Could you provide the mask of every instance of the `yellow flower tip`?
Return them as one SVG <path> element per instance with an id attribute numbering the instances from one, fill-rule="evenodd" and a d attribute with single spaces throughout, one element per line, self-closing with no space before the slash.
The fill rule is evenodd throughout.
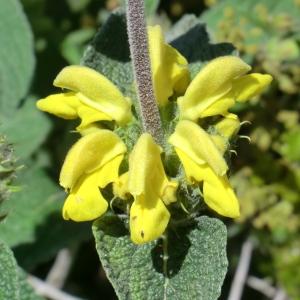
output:
<path id="1" fill-rule="evenodd" d="M 162 199 L 165 204 L 165 205 L 169 205 L 169 204 L 177 201 L 176 194 L 178 186 L 178 182 L 176 181 L 169 181 L 163 186 L 163 190 L 161 194 Z"/>
<path id="2" fill-rule="evenodd" d="M 228 114 L 220 121 L 214 126 L 218 134 L 228 139 L 229 139 L 233 136 L 236 135 L 240 128 L 240 121 L 237 115 L 233 114 L 229 113 L 231 114 Z"/>
<path id="3" fill-rule="evenodd" d="M 178 149 L 175 149 L 182 163 L 188 180 L 192 183 L 203 182 L 203 197 L 205 202 L 211 209 L 215 211 L 219 214 L 228 217 L 235 218 L 239 216 L 239 204 L 234 192 L 231 187 L 226 175 L 222 176 L 217 175 L 212 169 L 211 167 L 206 164 L 200 165 L 196 163 L 188 156 L 183 152 Z"/>
<path id="4" fill-rule="evenodd" d="M 130 196 L 130 194 L 128 188 L 128 184 L 129 172 L 127 172 L 123 174 L 113 183 L 113 194 L 118 197 L 125 200 L 126 198 L 127 200 Z"/>
<path id="5" fill-rule="evenodd" d="M 204 199 L 208 206 L 219 214 L 223 216 L 233 218 L 237 218 L 240 216 L 240 212 L 239 203 L 233 190 L 232 189 L 228 180 L 226 177 L 216 177 L 215 174 L 208 174 L 208 180 L 204 181 L 203 188 Z"/>
<path id="6" fill-rule="evenodd" d="M 228 167 L 226 162 L 222 155 L 222 154 L 216 146 L 209 134 L 205 131 L 199 126 L 193 122 L 188 120 L 180 121 L 176 127 L 175 131 L 169 138 L 168 142 L 175 147 L 176 151 L 178 149 L 187 155 L 195 164 L 202 165 L 207 163 L 215 172 L 217 174 L 222 176 L 227 173 Z"/>
<path id="7" fill-rule="evenodd" d="M 39 110 L 50 113 L 55 115 L 64 119 L 75 119 L 78 117 L 77 112 L 77 108 L 79 104 L 79 100 L 74 93 L 71 92 L 69 93 L 54 94 L 42 99 L 37 101 L 36 105 Z"/>
<path id="8" fill-rule="evenodd" d="M 153 78 L 155 96 L 159 106 L 165 106 L 168 102 L 168 98 L 175 93 L 180 94 L 184 93 L 188 85 L 190 80 L 187 61 L 176 49 L 165 43 L 165 42 L 161 28 L 158 26 L 148 26 L 149 49 L 152 73 L 152 80 Z"/>
<path id="9" fill-rule="evenodd" d="M 145 133 L 141 135 L 133 149 L 129 159 L 128 188 L 130 194 L 134 196 L 134 201 L 131 207 L 130 214 L 130 224 L 131 238 L 135 244 L 142 244 L 159 238 L 165 230 L 169 222 L 170 214 L 165 205 L 176 200 L 175 195 L 177 186 L 177 182 L 169 181 L 165 173 L 161 158 L 162 149 L 155 143 L 151 135 Z"/>
<path id="10" fill-rule="evenodd" d="M 104 188 L 108 184 L 117 180 L 119 167 L 123 159 L 123 155 L 119 155 L 112 159 L 99 169 L 90 174 L 84 175 L 79 179 L 71 190 L 69 195 L 66 200 L 63 209 L 63 216 L 66 220 L 70 219 L 78 222 L 83 221 L 88 221 L 96 219 L 106 212 L 108 205 L 107 201 L 103 197 L 100 191 L 100 188 Z"/>
<path id="11" fill-rule="evenodd" d="M 215 132 L 211 135 L 212 140 L 220 151 L 221 153 L 225 153 L 225 152 L 228 148 L 230 144 L 229 143 L 230 139 L 237 134 L 239 130 L 241 125 L 238 116 L 234 114 L 229 113 L 231 114 L 228 114 L 221 120 L 214 125 Z"/>
<path id="12" fill-rule="evenodd" d="M 79 125 L 81 126 L 76 127 L 76 131 L 80 133 L 82 137 L 83 136 L 84 136 L 98 131 L 103 129 L 103 127 L 100 127 L 102 126 L 95 123 L 93 123 L 83 126 Z"/>
<path id="13" fill-rule="evenodd" d="M 66 200 L 63 207 L 63 218 L 66 220 L 72 220 L 77 222 L 86 221 L 90 221 L 95 219 L 104 214 L 107 209 L 108 205 L 107 201 L 103 197 L 100 192 L 97 182 L 98 180 L 99 172 L 95 172 L 92 174 L 88 175 L 81 179 Z"/>
<path id="14" fill-rule="evenodd" d="M 142 244 L 153 241 L 161 236 L 164 232 L 168 224 L 170 218 L 170 214 L 163 203 L 159 198 L 151 199 L 154 201 L 150 201 L 143 196 L 137 197 L 131 207 L 130 214 L 130 225 L 131 239 L 134 243 L 138 244 Z"/>
<path id="15" fill-rule="evenodd" d="M 233 91 L 235 97 L 237 101 L 242 102 L 244 102 L 260 94 L 269 86 L 273 79 L 271 75 L 267 74 L 251 73 L 253 74 L 248 74 L 239 78 L 235 79 L 233 85 L 234 86 Z"/>
<path id="16" fill-rule="evenodd" d="M 188 87 L 184 96 L 178 99 L 178 104 L 180 111 L 180 115 L 182 119 L 188 119 L 194 121 L 201 117 L 208 116 L 205 112 L 210 106 L 214 105 L 232 89 L 234 79 L 239 77 L 251 70 L 250 66 L 244 62 L 239 57 L 233 56 L 223 56 L 212 60 L 198 73 Z M 227 111 L 224 107 L 224 102 L 220 106 L 220 111 L 216 108 L 214 108 L 213 114 L 222 114 Z M 230 102 L 225 105 L 230 107 L 234 102 L 227 100 Z"/>
<path id="17" fill-rule="evenodd" d="M 65 88 L 77 93 L 77 95 L 82 103 L 99 111 L 105 114 L 122 125 L 131 120 L 132 117 L 131 112 L 131 103 L 127 97 L 126 99 L 115 85 L 103 75 L 92 69 L 85 66 L 80 66 L 72 65 L 64 68 L 56 77 L 53 84 L 58 87 Z"/>
<path id="18" fill-rule="evenodd" d="M 110 131 L 102 129 L 84 136 L 78 141 L 74 145 L 70 150 L 67 155 L 60 174 L 60 185 L 66 188 L 72 189 L 75 185 L 77 181 L 82 175 L 91 173 L 103 166 L 116 157 L 126 152 L 126 146 L 117 135 Z"/>

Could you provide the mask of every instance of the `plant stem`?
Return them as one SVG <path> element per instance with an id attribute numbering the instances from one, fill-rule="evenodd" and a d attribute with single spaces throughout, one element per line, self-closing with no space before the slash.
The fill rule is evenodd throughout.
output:
<path id="1" fill-rule="evenodd" d="M 144 8 L 144 4 L 143 0 L 127 0 L 127 29 L 128 33 L 131 57 L 133 65 L 134 75 L 137 87 L 137 94 L 140 106 L 140 109 L 144 131 L 150 133 L 158 144 L 162 145 L 163 141 L 163 134 L 158 106 L 157 107 L 153 86 L 150 60 L 148 46 L 148 39 L 146 27 Z"/>
<path id="2" fill-rule="evenodd" d="M 161 239 L 162 237 L 163 255 L 162 257 L 163 261 L 163 272 L 165 280 L 164 285 L 164 300 L 167 299 L 167 290 L 169 282 L 168 265 L 168 261 L 169 257 L 168 252 L 168 236 L 166 231 L 162 236 Z"/>

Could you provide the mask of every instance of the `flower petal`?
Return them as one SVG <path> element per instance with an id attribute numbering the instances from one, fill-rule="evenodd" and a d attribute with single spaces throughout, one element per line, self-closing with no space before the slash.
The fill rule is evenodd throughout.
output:
<path id="1" fill-rule="evenodd" d="M 134 243 L 138 244 L 142 244 L 156 239 L 161 236 L 164 232 L 169 222 L 170 214 L 164 204 L 162 200 L 154 196 L 150 197 L 143 194 L 136 197 L 134 202 L 131 207 L 130 214 L 130 224 L 131 238 Z"/>
<path id="2" fill-rule="evenodd" d="M 236 101 L 243 102 L 244 102 L 258 95 L 270 84 L 272 80 L 272 76 L 265 74 L 253 73 L 241 77 L 234 80 L 233 85 L 232 93 L 235 95 Z"/>
<path id="3" fill-rule="evenodd" d="M 186 175 L 187 179 L 191 182 L 203 182 L 203 194 L 204 200 L 209 207 L 221 215 L 233 218 L 239 217 L 239 204 L 237 199 L 231 187 L 226 175 L 222 176 L 216 175 L 210 167 L 206 164 L 199 165 L 195 163 L 192 159 L 179 149 L 175 149 L 183 165 Z"/>
<path id="4" fill-rule="evenodd" d="M 240 128 L 240 123 L 239 119 L 236 114 L 229 113 L 220 121 L 214 125 L 214 130 L 215 130 L 214 134 L 210 135 L 215 144 L 221 152 L 222 153 L 224 153 L 227 149 L 229 145 L 229 140 L 238 133 L 238 132 Z"/>
<path id="5" fill-rule="evenodd" d="M 37 102 L 36 104 L 39 109 L 46 112 L 53 114 L 64 119 L 75 119 L 78 117 L 77 112 L 77 107 L 80 106 L 80 101 L 76 95 L 72 92 L 68 93 L 66 93 L 54 94 L 47 97 L 38 101 Z"/>
<path id="6" fill-rule="evenodd" d="M 140 137 L 137 142 L 132 151 L 129 158 L 129 176 L 128 183 L 129 191 L 133 196 L 137 196 L 142 194 L 146 194 L 150 192 L 156 194 L 158 197 L 165 181 L 166 176 L 164 170 L 161 159 L 161 154 L 162 150 L 154 141 L 151 135 L 147 133 L 143 133 Z"/>
<path id="7" fill-rule="evenodd" d="M 90 125 L 95 122 L 100 121 L 105 121 L 103 120 L 111 121 L 112 119 L 111 117 L 100 111 L 86 105 L 82 104 L 83 105 L 79 106 L 77 112 L 80 119 L 82 120 L 80 124 L 76 129 L 76 130 L 81 131 L 85 129 Z"/>
<path id="8" fill-rule="evenodd" d="M 204 199 L 207 205 L 212 209 L 221 215 L 228 217 L 235 218 L 239 217 L 240 214 L 239 209 L 239 203 L 231 186 L 226 175 L 224 176 L 218 176 L 207 166 L 201 166 L 205 175 L 205 180 L 203 184 L 203 191 Z"/>
<path id="9" fill-rule="evenodd" d="M 102 129 L 104 129 L 102 125 L 101 127 L 101 124 L 96 123 L 92 123 L 88 125 L 87 125 L 82 128 L 80 126 L 76 127 L 76 129 L 80 134 L 82 136 L 88 135 L 88 134 L 96 132 Z"/>
<path id="10" fill-rule="evenodd" d="M 78 141 L 75 144 L 70 150 L 67 155 L 60 174 L 60 185 L 66 188 L 73 188 L 77 181 L 82 175 L 91 173 L 104 165 L 117 156 L 126 152 L 126 146 L 117 135 L 110 131 L 103 129 L 99 129 L 98 131 L 89 134 L 83 137 Z"/>
<path id="11" fill-rule="evenodd" d="M 115 182 L 118 180 L 119 176 L 119 168 L 122 161 L 124 157 L 124 154 L 122 154 L 115 157 L 107 163 L 102 167 L 101 168 L 101 173 L 99 173 L 98 180 L 98 185 L 100 188 L 104 188 L 105 187 L 110 183 Z"/>
<path id="12" fill-rule="evenodd" d="M 174 91 L 183 94 L 189 83 L 189 73 L 186 60 L 177 50 L 165 43 L 163 35 L 160 26 L 148 26 L 149 50 L 151 63 L 152 75 L 154 86 L 155 95 L 159 106 L 165 106 L 168 102 L 168 98 L 173 95 Z"/>
<path id="13" fill-rule="evenodd" d="M 185 152 L 181 151 L 181 149 L 175 147 L 175 150 L 184 168 L 185 174 L 188 181 L 190 183 L 200 182 L 204 180 L 203 173 L 200 171 L 203 169 L 199 169 L 199 167 L 205 164 L 198 164 L 191 159 Z"/>
<path id="14" fill-rule="evenodd" d="M 130 195 L 129 196 L 128 183 L 129 172 L 125 172 L 127 173 L 123 173 L 113 184 L 113 191 L 114 195 L 122 199 L 127 199 Z"/>
<path id="15" fill-rule="evenodd" d="M 209 135 L 198 125 L 191 121 L 183 120 L 185 121 L 180 121 L 176 127 L 175 132 L 170 136 L 169 141 L 172 145 L 179 149 L 187 155 L 192 160 L 197 164 L 201 165 L 206 163 L 219 175 L 224 175 L 228 169 L 226 162 L 218 149 Z"/>
<path id="16" fill-rule="evenodd" d="M 80 100 L 85 104 L 104 113 L 121 124 L 127 123 L 131 118 L 131 104 L 127 97 L 126 99 L 115 85 L 111 81 L 93 69 L 83 66 L 68 66 L 61 71 L 55 79 L 53 84 L 58 87 L 65 88 L 78 93 Z"/>
<path id="17" fill-rule="evenodd" d="M 225 56 L 223 57 L 218 57 L 207 64 L 197 75 L 189 85 L 184 96 L 178 99 L 178 106 L 179 104 L 181 118 L 185 119 L 196 120 L 201 116 L 201 113 L 231 90 L 232 86 L 232 80 L 245 74 L 252 68 L 236 56 Z"/>
<path id="18" fill-rule="evenodd" d="M 100 169 L 92 173 L 87 175 L 83 175 L 77 182 L 75 186 L 71 191 L 70 195 L 66 199 L 63 209 L 63 216 L 65 220 L 71 219 L 75 221 L 87 221 L 95 219 L 101 216 L 107 210 L 108 204 L 106 200 L 103 197 L 99 189 L 99 188 L 103 188 L 108 184 L 116 180 L 117 180 L 119 167 L 123 158 L 123 155 L 119 155 L 107 163 Z"/>
<path id="19" fill-rule="evenodd" d="M 177 183 L 168 181 L 160 156 L 162 150 L 155 142 L 150 134 L 144 133 L 139 138 L 130 155 L 129 162 L 128 185 L 128 189 L 135 199 L 131 207 L 130 216 L 131 239 L 138 244 L 144 243 L 158 238 L 164 231 L 169 221 L 170 215 L 165 205 L 176 200 L 175 194 L 177 187 Z"/>
<path id="20" fill-rule="evenodd" d="M 64 205 L 63 210 L 63 218 L 67 220 L 71 219 L 78 222 L 81 221 L 87 221 L 95 219 L 102 215 L 107 210 L 108 204 L 106 200 L 102 196 L 97 183 L 98 176 L 101 171 L 102 170 L 83 176 L 76 185 L 73 190 L 67 198 Z"/>
<path id="21" fill-rule="evenodd" d="M 226 95 L 215 102 L 209 106 L 199 114 L 199 118 L 203 118 L 211 116 L 221 115 L 225 115 L 228 114 L 228 110 L 235 104 L 234 98 Z"/>

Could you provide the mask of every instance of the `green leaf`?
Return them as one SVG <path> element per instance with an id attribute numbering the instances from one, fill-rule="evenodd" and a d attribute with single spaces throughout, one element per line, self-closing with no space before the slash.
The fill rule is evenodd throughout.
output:
<path id="1" fill-rule="evenodd" d="M 91 1 L 89 0 L 69 0 L 65 1 L 67 2 L 72 12 L 77 13 L 83 10 L 88 6 Z"/>
<path id="2" fill-rule="evenodd" d="M 71 222 L 67 222 L 62 219 L 61 210 L 63 204 L 64 192 L 49 178 L 44 170 L 38 167 L 32 166 L 31 168 L 23 171 L 19 176 L 20 179 L 18 183 L 21 185 L 21 191 L 13 194 L 9 200 L 5 202 L 3 206 L 8 215 L 6 219 L 0 224 L 0 239 L 4 241 L 11 247 L 15 247 L 15 253 L 21 266 L 27 268 L 32 268 L 36 264 L 44 261 L 54 256 L 59 249 L 73 245 L 87 239 L 91 236 L 89 224 L 80 224 Z"/>
<path id="3" fill-rule="evenodd" d="M 145 12 L 147 17 L 149 17 L 155 14 L 158 8 L 160 1 L 158 0 L 145 0 L 144 2 L 145 8 Z"/>
<path id="4" fill-rule="evenodd" d="M 24 97 L 27 92 L 30 83 L 34 68 L 34 53 L 32 33 L 19 1 L 15 0 L 5 1 L 7 0 L 0 0 L 0 55 L 0 118 L 9 118 L 17 107 L 22 97 Z"/>
<path id="5" fill-rule="evenodd" d="M 12 252 L 4 243 L 0 242 L 0 300 L 42 300 L 43 298 L 35 294 L 33 290 L 26 281 L 26 277 L 19 267 L 18 267 Z"/>
<path id="6" fill-rule="evenodd" d="M 112 13 L 108 20 L 99 30 L 91 44 L 87 48 L 82 59 L 82 64 L 86 65 L 96 70 L 108 78 L 118 86 L 125 95 L 130 96 L 134 96 L 133 74 L 131 65 L 128 38 L 126 28 L 126 21 L 125 16 L 122 10 L 118 10 L 114 13 Z"/>
<path id="7" fill-rule="evenodd" d="M 193 77 L 197 74 L 203 65 L 203 63 L 206 63 L 215 58 L 221 56 L 228 55 L 232 55 L 236 54 L 235 49 L 233 45 L 229 43 L 221 43 L 215 44 L 211 43 L 210 38 L 206 30 L 206 26 L 199 21 L 194 15 L 186 15 L 179 21 L 175 24 L 168 34 L 167 38 L 172 46 L 178 50 L 189 62 L 189 68 Z"/>
<path id="8" fill-rule="evenodd" d="M 287 159 L 292 161 L 299 162 L 300 158 L 300 152 L 299 154 L 300 144 L 300 127 L 297 127 L 292 130 L 284 133 L 281 138 L 282 139 L 282 143 L 279 150 L 280 150 L 281 154 L 287 158 Z"/>
<path id="9" fill-rule="evenodd" d="M 92 28 L 84 28 L 74 31 L 67 35 L 63 42 L 61 46 L 61 50 L 62 54 L 67 61 L 71 64 L 78 64 L 82 56 L 85 47 L 87 42 L 94 36 L 95 32 L 96 31 Z"/>
<path id="10" fill-rule="evenodd" d="M 98 253 L 103 266 L 119 298 L 124 299 L 144 300 L 148 299 L 155 300 L 168 299 L 181 300 L 188 299 L 211 300 L 216 299 L 220 296 L 221 288 L 227 269 L 226 246 L 226 229 L 221 221 L 204 216 L 197 219 L 194 225 L 190 227 L 177 227 L 174 231 L 170 231 L 168 237 L 168 246 L 167 277 L 164 271 L 162 256 L 162 240 L 143 245 L 136 245 L 132 243 L 123 224 L 116 216 L 105 216 L 94 223 L 93 229 Z"/>
<path id="11" fill-rule="evenodd" d="M 118 86 L 125 95 L 130 97 L 134 102 L 136 97 L 133 80 L 134 81 L 131 63 L 127 32 L 126 29 L 126 19 L 122 10 L 118 10 L 110 16 L 106 23 L 101 28 L 90 45 L 87 48 L 82 59 L 82 64 L 86 65 L 96 70 L 107 77 Z M 216 57 L 226 55 L 233 55 L 235 50 L 232 44 L 226 43 L 212 44 L 210 41 L 204 25 L 194 16 L 188 15 L 178 22 L 168 34 L 167 39 L 171 44 L 174 47 L 186 57 L 189 63 L 189 67 L 193 76 L 198 72 L 203 64 Z"/>
<path id="12" fill-rule="evenodd" d="M 296 41 L 297 39 L 296 35 L 298 31 L 299 23 L 300 6 L 293 0 L 280 1 L 260 0 L 243 1 L 233 0 L 224 0 L 203 13 L 200 17 L 201 22 L 206 23 L 211 33 L 216 41 L 227 41 L 231 42 L 241 51 L 244 58 L 250 63 L 258 53 L 265 59 L 264 56 L 274 64 L 273 59 L 277 65 L 279 60 L 286 62 L 290 60 L 293 61 L 299 52 Z"/>
<path id="13" fill-rule="evenodd" d="M 0 126 L 0 131 L 6 135 L 8 140 L 12 143 L 14 148 L 16 152 L 16 156 L 23 159 L 28 158 L 42 143 L 46 139 L 49 132 L 51 128 L 51 123 L 48 117 L 43 113 L 38 110 L 35 105 L 35 101 L 30 97 L 25 103 L 25 104 L 15 111 L 14 117 L 7 120 L 2 124 Z"/>

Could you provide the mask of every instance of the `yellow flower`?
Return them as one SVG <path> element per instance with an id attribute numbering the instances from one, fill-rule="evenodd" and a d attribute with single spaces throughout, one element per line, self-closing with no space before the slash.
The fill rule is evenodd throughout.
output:
<path id="1" fill-rule="evenodd" d="M 195 121 L 200 118 L 217 115 L 226 115 L 228 111 L 235 103 L 235 101 L 242 102 L 246 101 L 262 92 L 263 89 L 271 82 L 272 78 L 270 75 L 266 75 L 255 73 L 244 75 L 252 68 L 236 56 L 223 56 L 215 59 L 208 63 L 195 77 L 188 87 L 184 95 L 178 99 L 178 103 L 181 118 Z"/>
<path id="2" fill-rule="evenodd" d="M 224 216 L 235 218 L 239 216 L 239 206 L 238 201 L 231 187 L 226 175 L 228 168 L 220 150 L 216 146 L 210 136 L 198 125 L 191 121 L 183 120 L 178 123 L 174 133 L 170 136 L 169 141 L 175 148 L 175 150 L 183 165 L 187 178 L 190 183 L 199 182 L 203 182 L 203 194 L 204 200 L 208 206 L 220 214 Z"/>
<path id="3" fill-rule="evenodd" d="M 168 102 L 168 98 L 174 94 L 183 94 L 188 86 L 190 80 L 187 61 L 176 49 L 165 43 L 161 28 L 159 26 L 149 27 L 148 28 L 149 50 L 151 63 L 152 75 L 154 86 L 155 97 L 159 106 L 165 106 Z"/>
<path id="4" fill-rule="evenodd" d="M 66 190 L 71 191 L 65 202 L 63 209 L 63 217 L 66 219 L 71 219 L 75 221 L 85 221 L 92 220 L 100 216 L 106 211 L 108 204 L 101 194 L 99 188 L 103 188 L 112 182 L 117 181 L 119 167 L 126 151 L 126 146 L 116 134 L 108 130 L 101 129 L 96 132 L 91 133 L 81 138 L 70 150 L 67 155 L 60 174 L 60 183 Z"/>
<path id="5" fill-rule="evenodd" d="M 232 136 L 235 136 L 238 132 L 240 128 L 240 123 L 239 119 L 236 114 L 229 113 L 223 118 L 219 121 L 213 126 L 214 132 L 212 132 L 211 136 L 210 136 L 214 143 L 222 154 L 224 154 L 226 150 L 227 150 L 229 146 L 229 142 Z"/>
<path id="6" fill-rule="evenodd" d="M 128 188 L 129 193 L 135 198 L 130 210 L 130 224 L 131 238 L 133 242 L 140 244 L 154 240 L 161 236 L 164 232 L 169 221 L 170 214 L 165 206 L 177 200 L 175 196 L 177 186 L 177 182 L 169 181 L 165 173 L 161 158 L 161 149 L 153 140 L 150 134 L 144 133 L 139 139 L 134 147 L 129 159 Z"/>
<path id="7" fill-rule="evenodd" d="M 53 114 L 65 119 L 75 119 L 79 117 L 81 119 L 81 123 L 77 129 L 79 131 L 83 130 L 93 123 L 98 121 L 109 120 L 115 120 L 118 124 L 122 125 L 130 121 L 131 117 L 131 104 L 129 99 L 123 96 L 116 86 L 108 79 L 93 69 L 83 66 L 67 66 L 58 75 L 54 81 L 53 85 L 68 90 L 72 92 L 51 95 L 38 101 L 37 105 L 39 109 Z"/>
<path id="8" fill-rule="evenodd" d="M 130 210 L 130 232 L 132 241 L 137 244 L 142 244 L 159 238 L 165 231 L 169 223 L 170 213 L 166 206 L 176 201 L 177 181 L 170 180 L 165 172 L 161 156 L 162 150 L 148 133 L 142 133 L 129 156 L 128 171 L 119 176 L 119 168 L 127 150 L 125 145 L 119 136 L 110 130 L 102 129 L 100 121 L 114 121 L 120 126 L 130 122 L 133 117 L 131 113 L 131 103 L 112 82 L 96 71 L 85 66 L 70 66 L 63 69 L 54 80 L 54 85 L 69 92 L 53 95 L 38 101 L 37 106 L 42 110 L 66 119 L 80 118 L 81 122 L 77 129 L 83 136 L 70 150 L 63 165 L 60 176 L 60 183 L 69 193 L 63 208 L 63 218 L 78 221 L 86 221 L 96 219 L 106 212 L 108 205 L 100 190 L 113 182 L 113 192 L 117 197 L 133 201 Z M 228 167 L 223 155 L 228 148 L 230 138 L 236 134 L 240 126 L 239 117 L 227 111 L 238 101 L 243 102 L 260 93 L 271 81 L 271 76 L 259 74 L 245 75 L 251 68 L 239 58 L 234 56 L 227 56 L 214 59 L 201 70 L 191 83 L 186 59 L 175 49 L 165 43 L 160 26 L 148 28 L 152 77 L 157 104 L 161 107 L 168 105 L 169 99 L 178 97 L 180 120 L 174 132 L 169 138 L 169 143 L 173 145 L 185 171 L 189 184 L 203 183 L 203 197 L 208 206 L 220 214 L 229 217 L 237 217 L 239 213 L 238 201 L 227 178 Z M 198 119 L 216 115 L 222 116 L 217 123 L 210 127 L 210 135 L 197 124 Z M 130 123 L 129 127 L 134 133 L 135 127 Z"/>

